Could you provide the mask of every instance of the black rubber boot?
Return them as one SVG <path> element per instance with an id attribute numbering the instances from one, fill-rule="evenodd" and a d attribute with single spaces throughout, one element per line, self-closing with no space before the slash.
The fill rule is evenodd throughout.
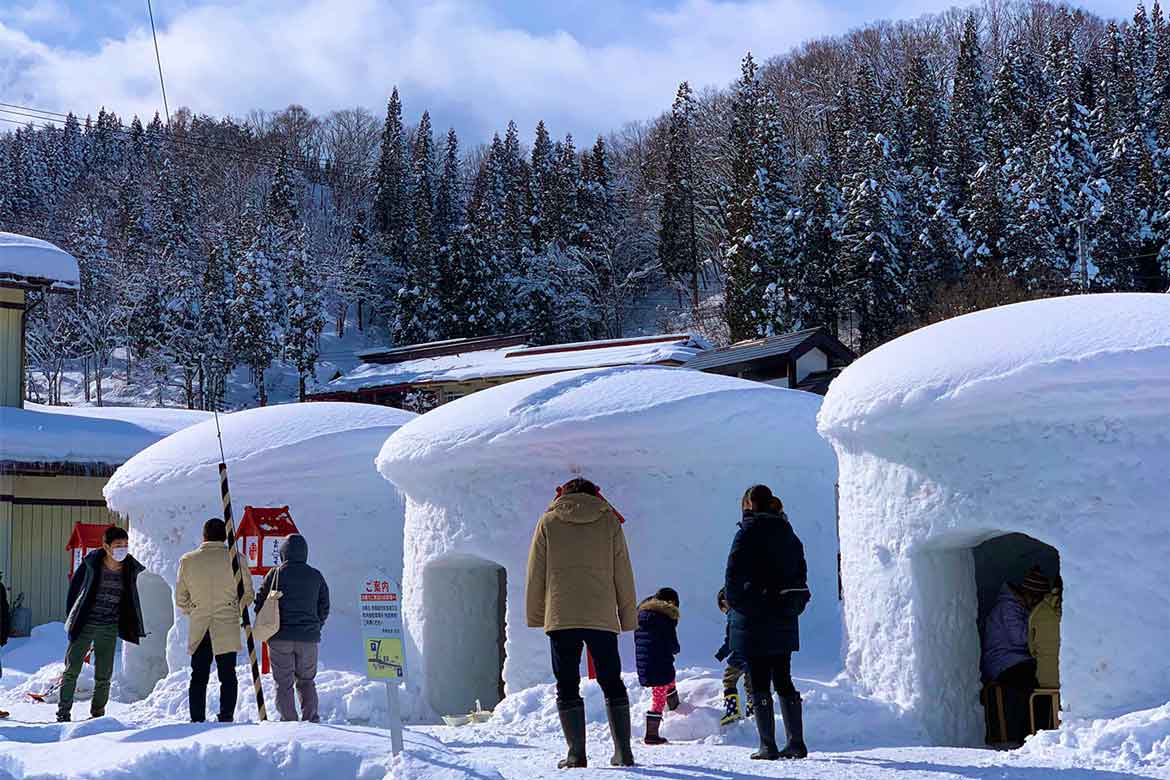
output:
<path id="1" fill-rule="evenodd" d="M 584 703 L 582 702 L 563 708 L 557 707 L 563 732 L 568 748 L 568 752 L 566 758 L 558 762 L 558 768 L 587 768 L 586 745 L 586 727 Z"/>
<path id="2" fill-rule="evenodd" d="M 681 703 L 680 696 L 676 687 L 671 687 L 667 696 L 667 706 L 670 711 L 674 711 L 677 710 Z"/>
<path id="3" fill-rule="evenodd" d="M 754 715 L 760 741 L 760 749 L 751 755 L 752 760 L 776 760 L 780 757 L 775 738 L 775 723 L 773 705 L 770 695 L 767 699 L 757 700 L 755 704 Z"/>
<path id="4" fill-rule="evenodd" d="M 631 745 L 631 724 L 629 703 L 626 701 L 618 704 L 607 703 L 607 712 L 610 730 L 614 745 L 614 753 L 610 763 L 614 766 L 635 766 Z"/>
<path id="5" fill-rule="evenodd" d="M 808 752 L 803 735 L 802 700 L 800 694 L 796 692 L 793 696 L 780 698 L 781 713 L 787 738 L 787 745 L 780 753 L 780 759 L 802 759 L 807 757 Z"/>
<path id="6" fill-rule="evenodd" d="M 648 712 L 646 718 L 646 732 L 644 742 L 647 745 L 663 745 L 668 744 L 668 740 L 659 735 L 659 729 L 663 719 L 662 714 L 658 713 Z"/>

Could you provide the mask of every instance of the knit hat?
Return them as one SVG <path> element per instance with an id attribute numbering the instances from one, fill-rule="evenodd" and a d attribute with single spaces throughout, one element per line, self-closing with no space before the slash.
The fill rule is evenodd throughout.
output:
<path id="1" fill-rule="evenodd" d="M 1038 566 L 1033 566 L 1029 571 L 1020 586 L 1020 590 L 1046 596 L 1052 589 L 1050 580 L 1043 574 Z"/>

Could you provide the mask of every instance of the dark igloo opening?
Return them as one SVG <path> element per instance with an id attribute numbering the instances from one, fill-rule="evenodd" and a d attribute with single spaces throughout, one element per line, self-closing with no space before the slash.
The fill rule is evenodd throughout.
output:
<path id="1" fill-rule="evenodd" d="M 978 609 L 982 689 L 980 700 L 983 704 L 986 729 L 985 742 L 990 745 L 1008 745 L 1020 742 L 1020 731 L 1055 727 L 1057 718 L 1053 710 L 1059 703 L 1058 662 L 1050 653 L 1054 642 L 1059 642 L 1059 594 L 1044 604 L 1046 594 L 1060 593 L 1060 554 L 1053 546 L 1021 533 L 1008 533 L 987 540 L 973 548 Z M 1008 600 L 1018 618 L 1024 621 L 1026 648 L 1025 653 L 1012 655 L 1010 661 L 1004 660 L 1004 621 L 991 614 L 1000 600 Z M 989 671 L 1016 661 L 1023 663 L 1002 673 L 997 679 L 991 679 Z M 989 642 L 999 656 L 993 660 L 984 658 L 989 652 Z M 1047 582 L 1047 592 L 1036 589 Z"/>

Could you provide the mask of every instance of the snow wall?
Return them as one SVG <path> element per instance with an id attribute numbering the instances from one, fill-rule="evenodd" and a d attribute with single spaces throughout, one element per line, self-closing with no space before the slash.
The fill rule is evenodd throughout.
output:
<path id="1" fill-rule="evenodd" d="M 242 518 L 245 506 L 289 506 L 291 515 L 310 546 L 309 563 L 322 571 L 331 589 L 332 610 L 322 640 L 320 663 L 323 668 L 365 673 L 355 598 L 361 581 L 376 564 L 394 572 L 401 571 L 404 506 L 401 495 L 375 472 L 373 460 L 386 437 L 417 415 L 396 409 L 362 404 L 324 402 L 271 406 L 220 416 L 236 523 Z M 104 490 L 110 508 L 129 517 L 131 551 L 153 575 L 141 589 L 148 636 L 138 647 L 124 644 L 121 677 L 124 687 L 144 697 L 166 673 L 188 669 L 187 640 L 188 622 L 172 605 L 179 558 L 199 545 L 204 521 L 222 514 L 218 470 L 220 455 L 214 419 L 180 431 L 141 452 L 117 470 Z"/>
<path id="2" fill-rule="evenodd" d="M 815 420 L 821 397 L 723 376 L 662 367 L 625 367 L 558 373 L 510 383 L 449 403 L 411 422 L 389 438 L 378 459 L 378 469 L 407 495 L 403 606 L 408 636 L 408 676 L 417 718 L 467 711 L 478 697 L 486 706 L 499 700 L 500 674 L 509 694 L 552 680 L 547 639 L 540 630 L 526 628 L 524 602 L 527 555 L 536 521 L 554 498 L 555 487 L 577 474 L 593 480 L 623 515 L 640 597 L 666 585 L 678 589 L 682 604 L 680 668 L 690 665 L 717 666 L 712 656 L 724 639 L 725 619 L 715 606 L 744 490 L 756 481 L 770 484 L 783 501 L 808 557 L 813 600 L 802 620 L 802 650 L 795 658 L 797 672 L 832 673 L 840 668 L 841 624 L 837 594 L 834 489 L 836 465 L 831 448 L 816 432 Z M 633 669 L 632 633 L 621 638 L 625 670 Z"/>
<path id="3" fill-rule="evenodd" d="M 975 563 L 972 548 L 986 540 L 1017 531 L 1057 548 L 1064 585 L 1061 664 L 1063 706 L 1069 717 L 1094 718 L 1159 704 L 1170 700 L 1170 674 L 1160 638 L 1170 634 L 1170 589 L 1163 574 L 1170 546 L 1170 295 L 1108 294 L 1035 301 L 983 311 L 927 327 L 882 346 L 855 362 L 833 383 L 819 417 L 820 430 L 837 449 L 840 469 L 840 519 L 848 673 L 873 695 L 916 711 L 931 738 L 946 745 L 982 742 Z"/>

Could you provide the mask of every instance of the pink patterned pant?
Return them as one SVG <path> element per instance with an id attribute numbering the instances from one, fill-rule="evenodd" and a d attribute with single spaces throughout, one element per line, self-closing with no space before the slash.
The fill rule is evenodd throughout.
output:
<path id="1" fill-rule="evenodd" d="M 667 685 L 652 687 L 652 703 L 649 712 L 661 715 L 665 709 L 668 695 L 676 687 L 673 681 Z"/>

